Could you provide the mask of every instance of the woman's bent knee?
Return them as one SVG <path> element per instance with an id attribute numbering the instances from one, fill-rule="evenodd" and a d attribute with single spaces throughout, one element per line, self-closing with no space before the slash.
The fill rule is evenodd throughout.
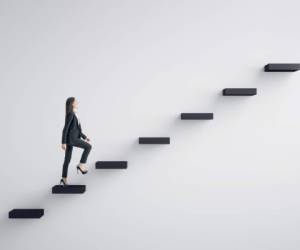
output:
<path id="1" fill-rule="evenodd" d="M 86 150 L 87 149 L 89 152 L 92 148 L 91 144 L 87 144 Z"/>

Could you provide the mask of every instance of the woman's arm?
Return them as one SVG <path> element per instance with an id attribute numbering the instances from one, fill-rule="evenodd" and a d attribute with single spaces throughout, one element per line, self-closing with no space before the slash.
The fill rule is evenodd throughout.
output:
<path id="1" fill-rule="evenodd" d="M 85 141 L 87 138 L 87 136 L 85 134 L 81 132 L 81 136 Z"/>
<path id="2" fill-rule="evenodd" d="M 87 137 L 82 131 L 81 125 L 79 123 L 80 131 L 80 137 L 85 140 L 89 140 Z"/>
<path id="3" fill-rule="evenodd" d="M 86 136 L 86 135 L 81 132 L 81 137 L 88 142 L 91 140 Z"/>
<path id="4" fill-rule="evenodd" d="M 74 115 L 73 113 L 69 113 L 66 118 L 65 123 L 63 130 L 62 137 L 62 144 L 66 144 L 67 140 L 67 137 L 69 130 L 70 125 L 73 119 Z"/>

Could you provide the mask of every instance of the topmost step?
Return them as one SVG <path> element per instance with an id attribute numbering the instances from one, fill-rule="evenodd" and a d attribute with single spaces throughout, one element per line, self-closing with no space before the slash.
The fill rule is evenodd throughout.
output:
<path id="1" fill-rule="evenodd" d="M 292 72 L 300 70 L 300 64 L 283 64 L 276 63 L 272 64 L 266 64 L 264 68 L 265 72 Z"/>
<path id="2" fill-rule="evenodd" d="M 257 89 L 255 88 L 227 88 L 223 89 L 223 95 L 226 96 L 252 96 L 257 94 Z"/>

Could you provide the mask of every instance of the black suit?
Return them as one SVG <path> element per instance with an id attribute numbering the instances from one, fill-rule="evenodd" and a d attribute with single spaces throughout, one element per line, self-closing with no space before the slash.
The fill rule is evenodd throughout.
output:
<path id="1" fill-rule="evenodd" d="M 67 176 L 69 162 L 70 162 L 72 154 L 73 146 L 77 147 L 82 148 L 84 149 L 80 162 L 81 163 L 86 163 L 88 155 L 89 155 L 91 149 L 91 145 L 85 141 L 81 140 L 81 138 L 86 139 L 87 137 L 82 132 L 81 126 L 74 112 L 71 112 L 66 115 L 65 123 L 62 135 L 62 144 L 67 144 L 67 147 L 65 153 L 65 157 L 63 166 L 62 177 L 66 178 Z"/>

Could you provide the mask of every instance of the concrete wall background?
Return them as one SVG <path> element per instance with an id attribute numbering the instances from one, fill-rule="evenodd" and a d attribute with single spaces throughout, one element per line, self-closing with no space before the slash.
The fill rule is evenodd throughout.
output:
<path id="1" fill-rule="evenodd" d="M 299 1 L 236 1 L 189 1 L 170 0 L 150 1 L 44 1 L 14 1 L 0 0 L 0 115 L 1 146 L 0 217 L 0 245 L 2 249 L 47 249 L 166 250 L 188 249 L 225 250 L 242 249 L 247 250 L 300 249 L 299 183 L 300 73 L 264 73 L 261 68 L 268 62 L 300 62 Z M 60 144 L 64 115 L 64 101 L 69 96 L 76 96 L 81 104 L 79 112 L 85 133 L 92 139 L 93 149 L 89 159 L 90 172 L 88 176 L 76 176 L 75 167 L 82 151 L 75 150 L 69 173 L 70 182 L 87 184 L 87 191 L 84 195 L 66 196 L 55 196 L 50 193 L 51 187 L 59 181 L 63 156 Z M 7 220 L 7 214 L 10 209 L 20 207 L 45 207 L 45 216 L 40 220 Z M 228 87 L 258 87 L 258 95 L 250 98 L 227 98 L 220 95 L 222 89 Z M 125 171 L 95 171 L 93 163 L 98 160 L 129 160 L 129 168 Z M 200 122 L 181 122 L 178 117 L 180 112 L 214 112 L 215 120 Z M 171 146 L 141 146 L 136 143 L 139 136 L 171 136 Z"/>

